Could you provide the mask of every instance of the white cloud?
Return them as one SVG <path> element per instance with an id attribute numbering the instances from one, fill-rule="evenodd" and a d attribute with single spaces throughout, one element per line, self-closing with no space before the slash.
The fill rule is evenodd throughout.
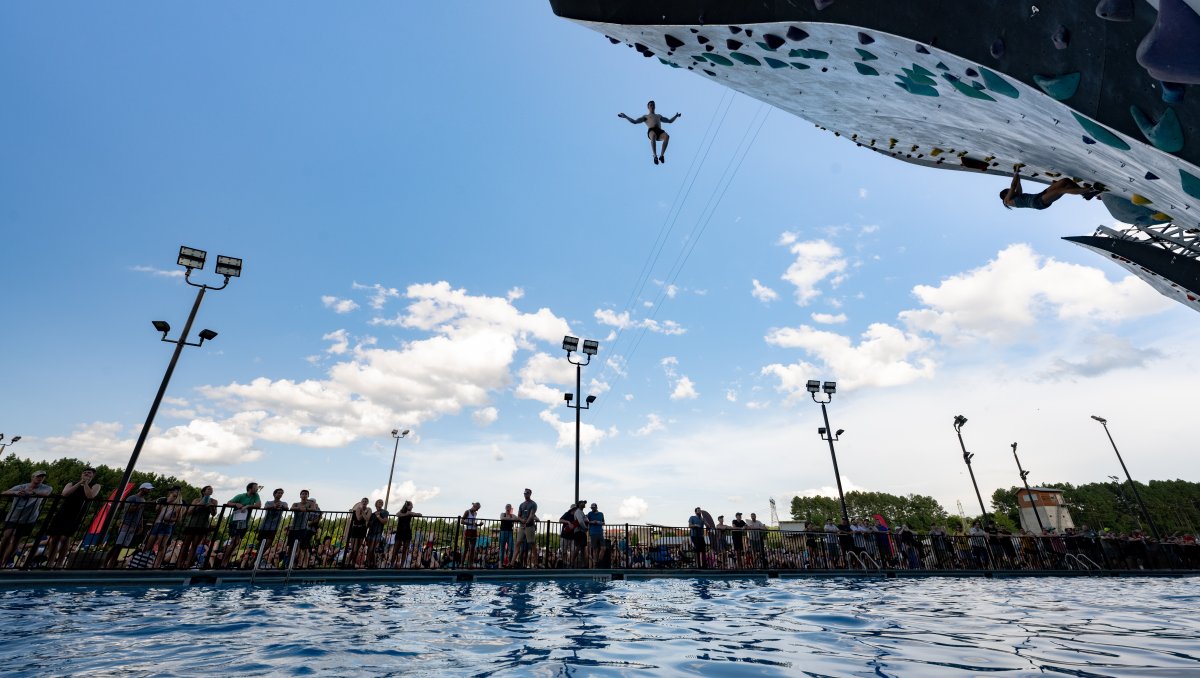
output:
<path id="1" fill-rule="evenodd" d="M 499 416 L 497 408 L 493 407 L 487 407 L 476 410 L 472 415 L 473 421 L 478 425 L 484 427 L 488 426 L 497 421 Z"/>
<path id="2" fill-rule="evenodd" d="M 1127 276 L 1115 283 L 1109 281 L 1101 269 L 1058 261 L 1038 254 L 1025 244 L 1013 244 L 999 252 L 995 258 L 983 266 L 943 280 L 936 286 L 918 285 L 912 291 L 924 307 L 899 313 L 900 318 L 910 330 L 936 334 L 945 343 L 955 345 L 981 340 L 1005 343 L 1025 338 L 1039 317 L 1053 317 L 1063 320 L 1082 320 L 1107 321 L 1128 319 L 1159 312 L 1171 306 L 1170 301 L 1133 276 Z"/>
<path id="3" fill-rule="evenodd" d="M 185 271 L 176 269 L 168 270 L 160 269 L 152 266 L 136 265 L 130 267 L 130 270 L 137 272 L 148 273 L 156 277 L 162 277 L 183 279 L 185 275 Z"/>
<path id="4" fill-rule="evenodd" d="M 627 310 L 619 314 L 609 309 L 601 309 L 594 312 L 594 318 L 602 324 L 612 326 L 622 330 L 632 328 L 644 328 L 652 332 L 667 335 L 680 335 L 686 333 L 686 329 L 673 320 L 658 321 L 648 318 L 634 321 Z"/>
<path id="5" fill-rule="evenodd" d="M 621 519 L 631 522 L 640 521 L 647 514 L 649 507 L 648 503 L 642 498 L 635 496 L 629 496 L 624 499 L 617 510 L 617 516 Z"/>
<path id="6" fill-rule="evenodd" d="M 682 376 L 676 381 L 674 389 L 669 397 L 673 400 L 690 399 L 698 398 L 699 394 L 696 390 L 692 381 L 686 376 Z"/>
<path id="7" fill-rule="evenodd" d="M 831 286 L 836 287 L 845 279 L 845 273 L 848 263 L 842 256 L 841 249 L 825 240 L 796 241 L 793 234 L 786 234 L 779 242 L 789 244 L 789 251 L 795 255 L 795 259 L 781 278 L 795 286 L 795 296 L 797 304 L 803 306 L 822 293 L 818 286 L 826 280 Z"/>
<path id="8" fill-rule="evenodd" d="M 752 279 L 752 296 L 762 302 L 767 303 L 778 299 L 778 293 L 774 290 L 762 284 L 756 279 Z"/>
<path id="9" fill-rule="evenodd" d="M 843 313 L 836 314 L 818 313 L 815 312 L 810 315 L 813 321 L 820 324 L 839 324 L 847 322 L 847 316 Z"/>
<path id="10" fill-rule="evenodd" d="M 326 352 L 335 355 L 341 355 L 347 353 L 349 346 L 349 336 L 346 330 L 340 329 L 333 332 L 325 334 L 321 339 L 332 342 L 330 346 L 326 349 Z"/>
<path id="11" fill-rule="evenodd" d="M 1104 335 L 1090 338 L 1086 343 L 1089 350 L 1081 359 L 1054 358 L 1049 366 L 1041 375 L 1045 380 L 1071 380 L 1096 377 L 1118 369 L 1140 369 L 1152 362 L 1164 358 L 1165 354 L 1161 351 L 1152 347 L 1137 348 L 1127 339 L 1109 335 Z"/>
<path id="12" fill-rule="evenodd" d="M 359 307 L 355 301 L 348 299 L 340 299 L 336 296 L 326 295 L 321 297 L 322 302 L 325 307 L 333 309 L 336 314 L 343 314 L 351 312 Z"/>
<path id="13" fill-rule="evenodd" d="M 574 448 L 575 438 L 576 427 L 573 415 L 571 420 L 560 420 L 554 413 L 556 409 L 546 409 L 539 413 L 539 418 L 551 426 L 557 433 L 556 448 Z M 618 433 L 615 426 L 605 430 L 588 423 L 581 423 L 579 427 L 580 445 L 582 450 L 586 452 L 591 450 L 597 444 L 606 438 L 613 437 Z"/>
<path id="14" fill-rule="evenodd" d="M 506 295 L 506 299 L 510 302 L 518 300 L 524 297 L 525 293 L 524 289 L 520 287 L 513 287 L 508 291 Z"/>
<path id="15" fill-rule="evenodd" d="M 772 364 L 763 368 L 762 374 L 776 376 L 780 389 L 796 395 L 803 395 L 805 381 L 832 373 L 844 391 L 865 386 L 893 386 L 932 376 L 935 368 L 934 360 L 922 355 L 932 347 L 933 342 L 920 336 L 909 334 L 889 325 L 874 322 L 862 335 L 858 345 L 853 345 L 849 338 L 835 333 L 817 330 L 807 327 L 772 329 L 765 338 L 767 343 L 786 348 L 801 348 L 821 361 L 825 367 L 820 368 L 803 361 L 790 365 Z"/>
<path id="16" fill-rule="evenodd" d="M 727 401 L 733 403 L 737 402 L 738 398 L 738 395 L 736 391 L 732 389 L 728 389 L 725 396 Z"/>
<path id="17" fill-rule="evenodd" d="M 493 443 L 490 447 L 492 453 L 492 457 L 494 461 L 505 461 L 505 456 L 499 446 Z"/>
<path id="18" fill-rule="evenodd" d="M 866 199 L 868 196 L 868 190 L 865 188 L 858 188 L 858 195 L 860 199 Z"/>
<path id="19" fill-rule="evenodd" d="M 392 512 L 398 511 L 405 501 L 412 501 L 416 504 L 435 498 L 440 494 L 440 487 L 418 488 L 411 479 L 401 482 L 393 482 L 389 500 L 389 507 Z M 386 486 L 370 490 L 368 496 L 373 506 L 375 500 L 385 498 L 387 487 Z"/>
<path id="20" fill-rule="evenodd" d="M 374 309 L 378 310 L 383 308 L 389 299 L 400 297 L 399 289 L 386 287 L 378 283 L 371 285 L 367 285 L 354 282 L 351 289 L 367 291 L 371 292 L 370 298 L 368 304 Z"/>
<path id="21" fill-rule="evenodd" d="M 638 429 L 632 432 L 632 435 L 638 437 L 648 435 L 655 432 L 665 430 L 665 426 L 660 416 L 654 413 L 647 414 L 647 421 L 645 425 Z"/>

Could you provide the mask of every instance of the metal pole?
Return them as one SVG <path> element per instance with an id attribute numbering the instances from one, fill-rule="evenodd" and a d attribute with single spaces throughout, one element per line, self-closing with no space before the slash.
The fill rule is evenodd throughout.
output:
<path id="1" fill-rule="evenodd" d="M 582 365 L 577 363 L 577 379 L 576 398 L 580 399 L 575 404 L 576 419 L 575 430 L 575 481 L 574 490 L 575 504 L 578 505 L 580 494 L 579 488 L 580 482 L 580 455 L 581 439 L 580 435 L 581 421 L 580 402 L 583 398 L 581 390 L 581 371 Z"/>
<path id="2" fill-rule="evenodd" d="M 971 464 L 971 455 L 966 451 L 964 442 L 960 430 L 956 429 L 957 436 L 963 453 L 963 457 L 968 469 L 981 511 L 981 518 L 987 519 L 988 513 L 984 506 L 976 481 Z"/>
<path id="3" fill-rule="evenodd" d="M 1034 499 L 1028 484 L 1027 479 L 1028 472 L 1023 469 L 1017 455 L 1017 444 L 1015 441 L 1012 445 L 1014 457 L 1018 466 L 1020 476 L 1027 492 L 1027 497 L 1029 500 L 1040 530 L 1039 535 L 1045 534 L 1045 528 L 1037 509 L 1037 505 Z"/>
<path id="4" fill-rule="evenodd" d="M 388 509 L 390 498 L 390 491 L 392 484 L 395 464 L 397 456 L 400 437 L 393 436 L 395 437 L 395 443 L 393 455 L 386 493 L 385 494 L 385 504 L 384 511 Z"/>
<path id="5" fill-rule="evenodd" d="M 827 439 L 831 455 L 840 500 L 844 523 L 848 528 L 851 524 L 848 515 L 847 505 L 844 496 L 834 445 L 834 437 L 833 430 L 830 426 L 825 402 L 820 402 L 826 430 Z"/>
<path id="6" fill-rule="evenodd" d="M 1107 427 L 1107 421 L 1101 421 L 1103 426 L 1132 489 L 1141 509 L 1143 515 L 1147 522 L 1150 526 L 1156 540 L 1160 540 L 1161 536 L 1157 527 L 1147 510 L 1138 490 L 1131 476 Z"/>

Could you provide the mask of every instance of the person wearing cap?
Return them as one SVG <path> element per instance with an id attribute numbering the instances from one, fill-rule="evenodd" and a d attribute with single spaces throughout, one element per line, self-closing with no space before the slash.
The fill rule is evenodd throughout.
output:
<path id="1" fill-rule="evenodd" d="M 236 551 L 249 527 L 250 510 L 262 507 L 261 499 L 258 493 L 259 486 L 255 481 L 247 484 L 245 492 L 236 496 L 224 505 L 235 510 L 230 516 L 229 531 L 231 539 L 230 543 L 224 551 L 223 558 L 220 567 L 226 567 L 231 557 Z"/>
<path id="2" fill-rule="evenodd" d="M 122 550 L 133 545 L 135 539 L 141 531 L 141 525 L 147 497 L 154 488 L 153 484 L 149 482 L 143 482 L 135 492 L 124 499 L 124 513 L 118 531 L 116 540 L 105 561 L 104 567 L 112 569 L 116 567 Z"/>
<path id="3" fill-rule="evenodd" d="M 535 550 L 536 528 L 537 517 L 536 512 L 538 508 L 537 502 L 532 499 L 532 489 L 524 488 L 524 500 L 518 507 L 517 513 L 519 526 L 516 535 L 517 553 L 517 562 L 523 567 L 529 567 L 530 556 Z"/>
<path id="4" fill-rule="evenodd" d="M 65 484 L 54 513 L 49 519 L 46 531 L 48 538 L 46 550 L 46 563 L 49 568 L 63 567 L 66 563 L 71 539 L 79 530 L 84 519 L 88 502 L 95 499 L 99 494 L 101 487 L 99 483 L 93 483 L 95 476 L 95 468 L 88 467 L 82 470 L 79 481 Z"/>
<path id="5" fill-rule="evenodd" d="M 2 493 L 2 495 L 15 497 L 5 520 L 5 528 L 0 540 L 0 568 L 7 567 L 9 559 L 22 539 L 31 534 L 39 516 L 42 503 L 52 492 L 52 487 L 45 482 L 47 475 L 46 470 L 36 470 L 31 476 L 31 482 L 17 485 Z"/>
<path id="6" fill-rule="evenodd" d="M 604 534 L 605 518 L 603 513 L 598 510 L 598 506 L 594 501 L 590 506 L 590 511 L 586 516 L 588 532 L 589 546 L 589 555 L 590 567 L 595 568 L 599 559 L 604 543 Z"/>

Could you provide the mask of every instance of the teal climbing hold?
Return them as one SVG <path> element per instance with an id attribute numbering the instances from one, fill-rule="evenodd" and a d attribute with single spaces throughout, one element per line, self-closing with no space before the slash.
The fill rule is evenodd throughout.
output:
<path id="1" fill-rule="evenodd" d="M 808 51 L 809 50 L 797 48 L 789 51 L 789 56 L 792 57 L 805 58 L 809 58 Z"/>
<path id="2" fill-rule="evenodd" d="M 1156 124 L 1151 120 L 1139 109 L 1135 106 L 1131 106 L 1130 113 L 1144 136 L 1159 150 L 1170 153 L 1174 153 L 1183 149 L 1184 145 L 1183 132 L 1178 117 L 1173 108 L 1167 108 Z"/>
<path id="3" fill-rule="evenodd" d="M 702 63 L 707 61 L 703 56 L 699 55 L 691 55 L 691 58 L 698 62 L 702 62 Z"/>
<path id="4" fill-rule="evenodd" d="M 772 68 L 787 68 L 788 64 L 780 60 L 768 57 L 764 57 L 765 62 Z"/>
<path id="5" fill-rule="evenodd" d="M 821 60 L 829 58 L 829 53 L 824 51 L 818 50 L 808 50 L 808 58 Z"/>
<path id="6" fill-rule="evenodd" d="M 681 67 L 677 64 L 659 57 L 659 61 L 665 65 L 675 68 L 679 68 Z"/>
<path id="7" fill-rule="evenodd" d="M 724 66 L 733 66 L 734 64 L 731 60 L 721 55 L 713 53 L 707 53 L 702 56 L 712 62 Z"/>
<path id="8" fill-rule="evenodd" d="M 948 71 L 949 67 L 942 62 L 938 62 L 935 67 L 941 70 Z"/>
<path id="9" fill-rule="evenodd" d="M 931 71 L 925 68 L 919 64 L 914 63 L 913 66 L 912 71 L 928 78 L 933 78 L 935 74 Z"/>
<path id="10" fill-rule="evenodd" d="M 1195 176 L 1184 170 L 1180 169 L 1182 187 L 1184 191 L 1194 198 L 1200 199 L 1200 177 Z"/>
<path id="11" fill-rule="evenodd" d="M 895 84 L 905 90 L 915 95 L 937 97 L 939 95 L 935 87 L 925 84 L 913 82 L 908 76 L 898 76 L 899 80 Z"/>
<path id="12" fill-rule="evenodd" d="M 988 69 L 980 67 L 980 71 L 987 88 L 995 93 L 1014 99 L 1019 97 L 1019 91 L 1005 79 Z"/>
<path id="13" fill-rule="evenodd" d="M 761 62 L 757 59 L 755 57 L 737 52 L 732 52 L 730 56 L 747 65 L 760 66 Z"/>
<path id="14" fill-rule="evenodd" d="M 1056 100 L 1063 101 L 1071 98 L 1076 93 L 1082 75 L 1078 72 L 1057 76 L 1045 76 L 1036 74 L 1032 76 L 1036 84 L 1048 95 Z"/>
<path id="15" fill-rule="evenodd" d="M 791 66 L 797 69 L 801 70 L 805 70 L 810 68 L 810 66 L 801 62 L 790 62 Z"/>
<path id="16" fill-rule="evenodd" d="M 1099 196 L 1103 204 L 1113 218 L 1123 223 L 1146 226 L 1166 223 L 1167 221 L 1154 218 L 1158 211 L 1135 203 L 1128 199 L 1109 192 L 1105 192 Z"/>
<path id="17" fill-rule="evenodd" d="M 879 57 L 864 49 L 860 48 L 854 48 L 859 55 L 863 61 L 870 61 L 875 60 Z"/>
<path id="18" fill-rule="evenodd" d="M 948 74 L 944 74 L 943 78 L 949 82 L 957 91 L 971 98 L 989 101 L 995 101 L 995 99 L 987 94 L 963 82 L 953 75 Z"/>
<path id="19" fill-rule="evenodd" d="M 1119 137 L 1107 129 L 1091 120 L 1080 115 L 1072 111 L 1072 115 L 1087 132 L 1097 141 L 1117 149 L 1126 151 L 1130 150 L 1130 146 Z"/>
<path id="20" fill-rule="evenodd" d="M 902 68 L 902 70 L 910 81 L 916 84 L 930 86 L 936 86 L 936 81 L 930 76 L 933 74 L 926 75 L 907 68 Z"/>
<path id="21" fill-rule="evenodd" d="M 875 76 L 879 75 L 878 71 L 872 67 L 864 63 L 858 62 L 854 62 L 854 66 L 861 75 Z"/>

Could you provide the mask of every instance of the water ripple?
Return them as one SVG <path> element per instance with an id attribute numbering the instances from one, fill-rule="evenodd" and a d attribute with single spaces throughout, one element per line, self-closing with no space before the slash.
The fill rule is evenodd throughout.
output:
<path id="1" fill-rule="evenodd" d="M 0 592 L 0 664 L 12 676 L 70 673 L 149 675 L 219 672 L 223 674 L 352 675 L 432 674 L 494 676 L 714 674 L 840 676 L 934 676 L 990 673 L 1095 676 L 1200 673 L 1200 616 L 1195 615 L 1197 579 L 848 580 L 681 580 L 365 585 L 257 588 L 50 589 Z"/>

